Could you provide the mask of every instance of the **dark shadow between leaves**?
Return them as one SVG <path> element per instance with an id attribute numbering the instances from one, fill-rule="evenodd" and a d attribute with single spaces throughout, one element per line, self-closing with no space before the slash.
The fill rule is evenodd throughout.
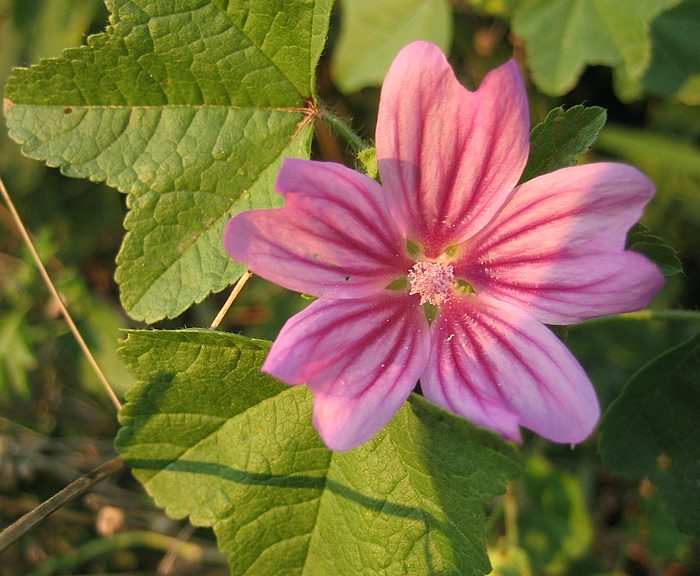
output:
<path id="1" fill-rule="evenodd" d="M 125 463 L 135 470 L 145 470 L 157 472 L 163 471 L 187 473 L 210 476 L 240 485 L 264 486 L 291 489 L 307 489 L 322 490 L 327 489 L 337 495 L 378 513 L 391 515 L 404 518 L 424 519 L 426 524 L 438 526 L 440 521 L 424 509 L 389 502 L 368 496 L 336 481 L 320 477 L 300 475 L 277 475 L 252 472 L 220 464 L 187 460 L 170 461 L 166 460 L 149 460 L 129 459 Z"/>

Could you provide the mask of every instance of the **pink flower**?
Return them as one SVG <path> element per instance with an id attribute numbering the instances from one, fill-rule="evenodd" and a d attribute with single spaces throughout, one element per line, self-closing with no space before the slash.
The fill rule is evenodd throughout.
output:
<path id="1" fill-rule="evenodd" d="M 286 322 L 262 369 L 290 385 L 307 383 L 314 397 L 314 424 L 327 445 L 334 450 L 352 449 L 374 436 L 391 418 L 419 381 L 426 399 L 515 441 L 521 425 L 555 442 L 576 443 L 587 438 L 600 416 L 594 387 L 570 352 L 544 324 L 568 324 L 596 316 L 642 309 L 664 283 L 659 270 L 641 255 L 625 250 L 626 234 L 654 193 L 654 185 L 636 169 L 622 164 L 602 163 L 565 168 L 516 186 L 526 163 L 529 145 L 528 99 L 514 60 L 489 73 L 475 93 L 462 88 L 438 47 L 418 41 L 404 48 L 393 62 L 382 89 L 376 137 L 381 184 L 342 165 L 294 159 L 283 162 L 276 187 L 286 200 L 284 208 L 239 213 L 228 224 L 224 243 L 231 256 L 261 276 L 290 289 L 318 296 L 318 300 Z M 431 323 L 425 315 L 431 308 L 435 315 Z"/>

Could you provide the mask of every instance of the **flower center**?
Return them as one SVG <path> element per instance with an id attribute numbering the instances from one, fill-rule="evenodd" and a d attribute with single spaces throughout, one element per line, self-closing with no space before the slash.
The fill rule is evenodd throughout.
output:
<path id="1" fill-rule="evenodd" d="M 416 262 L 408 273 L 408 279 L 410 283 L 410 294 L 419 294 L 421 298 L 420 303 L 425 304 L 439 305 L 443 303 L 451 297 L 451 290 L 455 283 L 455 280 L 452 266 L 436 262 Z"/>

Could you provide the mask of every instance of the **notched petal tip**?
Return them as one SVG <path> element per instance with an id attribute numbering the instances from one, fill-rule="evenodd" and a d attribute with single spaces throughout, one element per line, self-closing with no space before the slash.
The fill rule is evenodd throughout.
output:
<path id="1" fill-rule="evenodd" d="M 392 63 L 392 68 L 404 60 L 411 64 L 417 68 L 426 67 L 433 67 L 437 64 L 440 67 L 446 67 L 451 69 L 446 57 L 441 48 L 432 42 L 421 40 L 416 40 L 404 46 L 397 54 Z"/>
<path id="2" fill-rule="evenodd" d="M 527 94 L 523 77 L 520 69 L 515 59 L 511 58 L 499 66 L 489 71 L 484 77 L 476 91 L 490 92 L 498 90 L 499 92 L 504 90 L 508 91 L 512 91 L 516 94 L 523 97 L 527 104 Z"/>
<path id="3" fill-rule="evenodd" d="M 529 145 L 529 112 L 524 84 L 516 63 L 511 61 L 488 74 L 476 91 L 470 91 L 459 82 L 446 57 L 437 46 L 424 42 L 416 42 L 404 48 L 393 62 L 382 87 L 376 133 L 378 165 L 392 214 L 411 237 L 422 245 L 426 254 L 437 257 L 448 245 L 462 242 L 475 234 L 497 213 L 517 182 L 526 163 Z"/>

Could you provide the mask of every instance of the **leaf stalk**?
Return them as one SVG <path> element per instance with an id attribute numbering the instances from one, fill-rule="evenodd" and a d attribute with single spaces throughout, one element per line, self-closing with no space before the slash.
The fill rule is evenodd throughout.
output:
<path id="1" fill-rule="evenodd" d="M 367 143 L 351 128 L 349 124 L 329 110 L 324 107 L 320 107 L 320 116 L 333 132 L 345 140 L 356 154 L 368 147 Z"/>

